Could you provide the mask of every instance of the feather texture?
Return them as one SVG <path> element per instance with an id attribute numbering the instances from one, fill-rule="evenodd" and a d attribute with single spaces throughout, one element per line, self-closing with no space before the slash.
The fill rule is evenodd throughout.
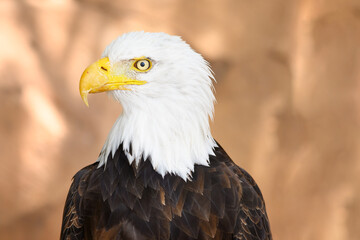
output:
<path id="1" fill-rule="evenodd" d="M 210 166 L 195 165 L 192 181 L 184 181 L 181 177 L 167 174 L 163 177 L 155 171 L 149 160 L 142 160 L 136 168 L 134 164 L 129 164 L 121 145 L 112 159 L 110 155 L 106 167 L 98 168 L 93 164 L 79 171 L 74 177 L 65 205 L 61 235 L 61 240 L 70 239 L 175 239 L 240 239 L 245 240 L 272 239 L 267 215 L 263 198 L 257 185 L 248 173 L 236 165 L 232 161 L 220 146 L 215 148 L 215 156 L 210 156 Z"/>

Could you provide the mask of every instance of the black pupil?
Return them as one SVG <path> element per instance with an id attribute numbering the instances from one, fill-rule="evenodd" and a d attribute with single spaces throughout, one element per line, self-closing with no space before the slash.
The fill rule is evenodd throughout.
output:
<path id="1" fill-rule="evenodd" d="M 145 62 L 141 62 L 140 65 L 141 67 L 145 67 Z"/>

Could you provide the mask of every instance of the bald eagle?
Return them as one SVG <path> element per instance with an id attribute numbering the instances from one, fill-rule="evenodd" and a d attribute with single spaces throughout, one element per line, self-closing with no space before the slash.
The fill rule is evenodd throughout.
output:
<path id="1" fill-rule="evenodd" d="M 159 33 L 131 32 L 121 36 L 106 47 L 101 59 L 86 68 L 80 80 L 80 95 L 87 106 L 89 93 L 107 92 L 122 105 L 123 111 L 113 126 L 96 162 L 78 171 L 74 177 L 65 204 L 61 233 L 61 239 L 212 239 L 272 239 L 267 215 L 263 198 L 259 188 L 251 176 L 233 162 L 223 149 L 213 138 L 210 131 L 209 122 L 213 115 L 213 75 L 208 63 L 186 43 L 180 37 Z"/>

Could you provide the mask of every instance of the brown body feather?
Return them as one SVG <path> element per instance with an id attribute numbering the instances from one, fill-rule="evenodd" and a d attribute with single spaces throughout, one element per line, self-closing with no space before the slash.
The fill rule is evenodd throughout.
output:
<path id="1" fill-rule="evenodd" d="M 142 161 L 137 167 L 130 165 L 120 145 L 114 157 L 109 157 L 106 167 L 97 168 L 97 163 L 88 166 L 79 171 L 74 177 L 65 205 L 61 235 L 61 240 L 71 239 L 120 239 L 127 240 L 134 239 L 138 240 L 145 239 L 225 239 L 260 240 L 272 239 L 263 198 L 258 187 L 250 175 L 234 163 L 220 146 L 214 149 L 216 156 L 210 156 L 210 167 L 196 165 L 193 174 L 192 181 L 185 182 L 181 177 L 167 174 L 163 179 L 153 168 L 150 161 Z"/>

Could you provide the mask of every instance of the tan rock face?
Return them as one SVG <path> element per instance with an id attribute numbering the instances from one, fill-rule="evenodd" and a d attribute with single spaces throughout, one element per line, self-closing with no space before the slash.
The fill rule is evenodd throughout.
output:
<path id="1" fill-rule="evenodd" d="M 214 135 L 236 162 L 252 174 L 262 189 L 266 201 L 274 239 L 360 239 L 360 142 L 359 135 L 360 113 L 360 6 L 359 0 L 304 1 L 288 0 L 262 1 L 170 1 L 160 0 L 143 3 L 132 1 L 113 1 L 1 0 L 0 5 L 0 154 L 0 239 L 56 239 L 59 235 L 63 206 L 71 178 L 80 168 L 95 161 L 113 123 L 121 111 L 121 106 L 103 95 L 91 96 L 89 110 L 82 102 L 78 92 L 78 80 L 85 67 L 98 58 L 106 45 L 121 33 L 134 30 L 159 31 L 180 35 L 209 60 L 217 77 L 216 92 L 217 100 L 215 122 L 212 127 Z"/>

